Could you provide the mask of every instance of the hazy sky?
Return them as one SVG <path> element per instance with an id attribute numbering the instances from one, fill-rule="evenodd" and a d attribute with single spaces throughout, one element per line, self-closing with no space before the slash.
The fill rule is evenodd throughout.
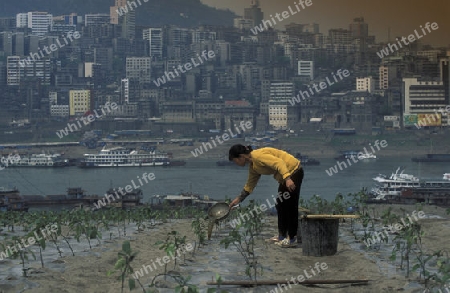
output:
<path id="1" fill-rule="evenodd" d="M 314 22 L 320 24 L 320 32 L 327 35 L 330 28 L 344 28 L 348 29 L 348 25 L 352 22 L 353 18 L 363 16 L 369 25 L 369 35 L 376 35 L 376 42 L 385 42 L 388 38 L 388 27 L 391 31 L 391 40 L 398 36 L 408 36 L 416 29 L 420 32 L 420 25 L 424 26 L 425 22 L 436 22 L 439 27 L 419 40 L 426 44 L 441 46 L 450 46 L 450 0 L 379 0 L 375 1 L 367 0 L 312 0 L 312 5 L 304 10 L 284 20 L 279 28 L 291 22 L 302 23 L 310 23 Z M 269 19 L 269 14 L 280 13 L 288 10 L 288 6 L 294 7 L 294 3 L 299 0 L 259 0 L 265 19 Z M 242 17 L 244 8 L 250 6 L 251 0 L 201 0 L 204 4 L 220 8 L 228 8 Z"/>

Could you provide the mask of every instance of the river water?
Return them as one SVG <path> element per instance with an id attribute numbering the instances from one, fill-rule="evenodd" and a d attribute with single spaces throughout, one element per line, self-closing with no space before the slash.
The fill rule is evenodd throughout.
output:
<path id="1" fill-rule="evenodd" d="M 138 186 L 144 191 L 144 202 L 149 202 L 153 195 L 177 194 L 182 191 L 190 191 L 204 195 L 208 195 L 214 199 L 220 200 L 226 197 L 233 198 L 239 194 L 245 183 L 247 176 L 247 167 L 230 166 L 226 167 L 217 167 L 215 161 L 196 159 L 188 161 L 185 166 L 175 167 L 132 167 L 83 169 L 75 167 L 57 168 L 6 168 L 0 172 L 0 186 L 6 187 L 17 187 L 22 195 L 46 195 L 65 194 L 68 187 L 81 187 L 89 194 L 104 195 L 107 189 L 111 187 L 121 187 L 125 189 L 127 185 Z M 345 194 L 356 192 L 363 187 L 371 188 L 373 184 L 372 178 L 380 173 L 389 175 L 400 166 L 405 167 L 405 173 L 414 175 L 420 178 L 442 179 L 443 173 L 450 172 L 450 165 L 446 163 L 416 163 L 411 161 L 409 157 L 389 157 L 367 162 L 361 161 L 341 170 L 336 174 L 330 176 L 324 171 L 336 164 L 334 159 L 322 159 L 320 166 L 304 166 L 305 176 L 301 191 L 301 196 L 307 199 L 316 193 L 326 199 L 333 199 L 337 193 Z M 277 194 L 277 183 L 272 176 L 262 176 L 256 188 L 250 198 L 262 200 L 270 199 L 272 195 Z M 154 173 L 154 180 L 147 179 L 147 184 L 142 178 L 144 173 Z"/>

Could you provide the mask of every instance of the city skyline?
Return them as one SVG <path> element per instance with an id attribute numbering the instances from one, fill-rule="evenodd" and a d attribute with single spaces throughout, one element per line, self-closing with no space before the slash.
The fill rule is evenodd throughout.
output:
<path id="1" fill-rule="evenodd" d="M 388 42 L 388 31 L 390 27 L 390 42 L 394 41 L 396 37 L 408 36 L 412 32 L 419 26 L 427 22 L 437 22 L 440 29 L 423 39 L 421 43 L 442 47 L 450 47 L 450 38 L 448 33 L 450 29 L 450 20 L 444 16 L 450 14 L 450 2 L 445 0 L 433 0 L 434 5 L 430 5 L 429 2 L 417 1 L 398 0 L 394 3 L 384 0 L 377 1 L 376 4 L 371 5 L 364 1 L 350 0 L 344 0 L 337 2 L 329 0 L 312 0 L 313 4 L 308 10 L 293 16 L 284 22 L 279 23 L 274 27 L 277 29 L 283 29 L 285 25 L 292 22 L 299 23 L 318 23 L 320 28 L 320 33 L 328 36 L 328 30 L 332 28 L 341 28 L 348 29 L 348 25 L 357 17 L 364 17 L 365 22 L 369 24 L 369 35 L 376 35 L 376 42 Z M 229 9 L 238 15 L 243 16 L 244 8 L 250 7 L 251 0 L 242 1 L 238 0 L 221 1 L 217 0 L 201 0 L 201 2 L 207 5 L 223 9 Z M 266 0 L 260 0 L 260 6 L 264 14 L 264 19 L 269 19 L 270 14 L 280 13 L 286 10 L 289 5 L 293 5 L 297 1 L 289 0 L 284 0 L 273 2 Z M 383 21 L 378 20 L 382 15 Z"/>

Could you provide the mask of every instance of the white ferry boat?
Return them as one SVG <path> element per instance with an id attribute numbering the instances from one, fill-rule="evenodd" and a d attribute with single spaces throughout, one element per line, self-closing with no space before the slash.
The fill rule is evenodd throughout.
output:
<path id="1" fill-rule="evenodd" d="M 158 153 L 155 149 L 145 153 L 139 153 L 138 151 L 122 147 L 110 148 L 109 149 L 104 147 L 98 154 L 84 154 L 84 158 L 81 162 L 80 167 L 90 168 L 91 167 L 130 167 L 153 166 L 168 166 L 170 163 L 168 153 Z"/>
<path id="2" fill-rule="evenodd" d="M 11 167 L 59 167 L 65 165 L 66 161 L 61 158 L 61 154 L 46 154 L 38 154 L 24 155 L 20 156 L 20 159 L 13 161 L 8 165 Z"/>
<path id="3" fill-rule="evenodd" d="M 428 191 L 431 198 L 436 193 L 443 193 L 448 194 L 450 191 L 450 173 L 445 173 L 443 179 L 424 179 L 420 180 L 415 176 L 402 173 L 405 171 L 399 168 L 389 177 L 381 174 L 372 179 L 377 183 L 371 191 L 369 195 L 375 200 L 397 200 L 406 193 L 404 193 L 405 191 L 409 191 L 418 193 L 421 192 Z"/>
<path id="4" fill-rule="evenodd" d="M 388 200 L 393 199 L 401 195 L 402 190 L 406 188 L 417 188 L 422 187 L 419 178 L 408 174 L 403 174 L 404 170 L 400 170 L 399 167 L 394 174 L 393 172 L 390 177 L 385 176 L 387 175 L 380 174 L 373 179 L 376 183 L 375 187 L 371 189 L 371 194 L 375 200 Z"/>

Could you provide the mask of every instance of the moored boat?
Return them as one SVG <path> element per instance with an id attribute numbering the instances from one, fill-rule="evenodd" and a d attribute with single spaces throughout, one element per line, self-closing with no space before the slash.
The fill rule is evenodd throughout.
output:
<path id="1" fill-rule="evenodd" d="M 170 163 L 168 153 L 159 152 L 155 149 L 144 153 L 141 153 L 135 150 L 121 147 L 109 148 L 104 147 L 98 154 L 85 154 L 83 159 L 80 163 L 80 167 L 88 168 L 93 167 L 131 167 L 154 166 L 168 166 Z"/>
<path id="2" fill-rule="evenodd" d="M 336 160 L 342 160 L 351 159 L 353 158 L 358 159 L 358 156 L 363 153 L 357 150 L 346 150 L 348 151 L 343 151 L 340 155 L 334 158 Z"/>
<path id="3" fill-rule="evenodd" d="M 207 195 L 200 195 L 195 193 L 189 192 L 181 192 L 180 194 L 172 195 L 171 194 L 165 195 L 155 195 L 152 199 L 151 204 L 156 206 L 160 206 L 164 203 L 166 203 L 170 206 L 176 207 L 180 207 L 195 206 L 201 208 L 208 208 L 218 202 Z M 152 202 L 154 198 L 157 202 Z"/>
<path id="4" fill-rule="evenodd" d="M 366 161 L 378 158 L 372 153 L 360 153 L 358 156 L 358 160 L 362 160 Z"/>
<path id="5" fill-rule="evenodd" d="M 295 156 L 296 158 L 300 160 L 302 165 L 320 165 L 320 161 L 316 160 L 318 159 L 310 158 L 311 157 L 304 155 L 299 154 L 301 153 L 297 153 Z"/>
<path id="6" fill-rule="evenodd" d="M 19 156 L 16 160 L 10 160 L 7 165 L 9 167 L 64 167 L 69 165 L 68 160 L 63 159 L 60 154 L 47 154 L 43 153 L 41 154 L 37 154 L 23 155 Z"/>
<path id="7" fill-rule="evenodd" d="M 376 184 L 369 194 L 369 202 L 402 203 L 404 204 L 425 203 L 429 204 L 450 205 L 450 180 L 444 180 L 450 174 L 446 173 L 444 175 L 444 179 L 423 179 L 421 180 L 415 176 L 403 173 L 404 171 L 399 168 L 389 177 L 381 174 L 372 179 L 376 182 Z"/>
<path id="8" fill-rule="evenodd" d="M 28 211 L 28 205 L 20 195 L 18 190 L 17 188 L 7 189 L 3 188 L 5 187 L 0 187 L 0 211 Z"/>
<path id="9" fill-rule="evenodd" d="M 397 197 L 401 195 L 403 188 L 416 188 L 420 187 L 420 179 L 414 176 L 404 173 L 404 170 L 400 170 L 399 167 L 394 174 L 393 172 L 389 177 L 385 175 L 381 174 L 373 178 L 376 183 L 369 194 L 372 199 L 379 200 L 390 200 Z"/>

